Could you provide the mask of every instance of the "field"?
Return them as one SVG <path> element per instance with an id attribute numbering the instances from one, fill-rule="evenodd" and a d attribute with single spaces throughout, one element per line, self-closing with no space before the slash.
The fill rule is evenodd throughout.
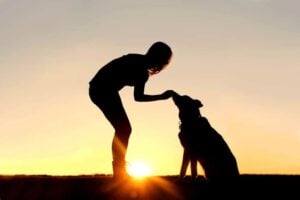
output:
<path id="1" fill-rule="evenodd" d="M 163 200 L 206 199 L 286 199 L 291 199 L 300 200 L 300 175 L 266 175 L 244 174 L 234 183 L 224 180 L 224 182 L 217 184 L 213 184 L 200 177 L 197 182 L 191 182 L 188 178 L 184 181 L 179 182 L 176 176 L 152 176 L 141 180 L 135 179 L 131 179 L 123 181 L 114 181 L 110 175 L 93 175 L 71 176 L 24 175 L 0 176 L 0 200 L 70 200 L 74 199 L 85 200 L 109 200 L 114 199 L 118 200 L 127 199 Z"/>

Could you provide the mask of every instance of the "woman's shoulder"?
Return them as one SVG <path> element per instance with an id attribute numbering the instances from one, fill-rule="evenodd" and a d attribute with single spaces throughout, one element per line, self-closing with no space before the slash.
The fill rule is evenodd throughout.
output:
<path id="1" fill-rule="evenodd" d="M 104 70 L 109 70 L 117 68 L 125 69 L 128 70 L 137 68 L 137 66 L 141 66 L 146 65 L 146 59 L 144 55 L 138 54 L 127 54 L 125 55 L 124 55 L 114 59 L 108 63 L 104 66 L 101 68 L 107 68 Z"/>
<path id="2" fill-rule="evenodd" d="M 130 53 L 125 55 L 124 55 L 120 58 L 128 61 L 137 62 L 145 62 L 146 60 L 146 59 L 145 55 L 139 54 Z"/>
<path id="3" fill-rule="evenodd" d="M 145 56 L 140 54 L 128 54 L 121 57 L 119 65 L 120 64 L 122 67 L 127 66 L 125 67 L 127 70 L 142 71 L 147 71 L 147 61 Z"/>

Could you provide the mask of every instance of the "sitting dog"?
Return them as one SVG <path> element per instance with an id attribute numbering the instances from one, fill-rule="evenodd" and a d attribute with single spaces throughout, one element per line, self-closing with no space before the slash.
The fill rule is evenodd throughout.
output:
<path id="1" fill-rule="evenodd" d="M 228 145 L 220 134 L 213 128 L 205 117 L 201 116 L 199 108 L 203 106 L 201 102 L 186 95 L 182 96 L 174 92 L 173 97 L 173 101 L 179 110 L 180 128 L 179 136 L 180 142 L 184 149 L 183 158 L 180 173 L 180 178 L 185 177 L 187 167 L 190 161 L 191 163 L 191 175 L 194 180 L 197 176 L 197 162 L 199 162 L 204 171 L 205 178 L 210 181 L 219 180 L 226 178 L 233 178 L 238 176 L 239 172 L 236 160 Z"/>

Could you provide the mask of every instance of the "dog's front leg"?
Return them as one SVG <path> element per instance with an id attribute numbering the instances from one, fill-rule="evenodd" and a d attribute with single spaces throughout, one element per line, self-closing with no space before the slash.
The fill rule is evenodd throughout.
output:
<path id="1" fill-rule="evenodd" d="M 191 174 L 192 180 L 196 180 L 197 178 L 198 173 L 197 170 L 197 161 L 196 156 L 192 155 L 190 155 L 191 169 Z"/>
<path id="2" fill-rule="evenodd" d="M 178 178 L 183 179 L 185 177 L 188 165 L 190 160 L 190 156 L 187 150 L 184 150 L 183 154 L 182 165 L 181 163 L 180 177 Z"/>

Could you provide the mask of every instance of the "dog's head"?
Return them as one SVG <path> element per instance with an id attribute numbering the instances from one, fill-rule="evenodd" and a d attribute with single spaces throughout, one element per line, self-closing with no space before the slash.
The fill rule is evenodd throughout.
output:
<path id="1" fill-rule="evenodd" d="M 196 99 L 192 99 L 192 98 L 186 95 L 180 95 L 176 93 L 176 94 L 173 95 L 173 100 L 175 104 L 179 110 L 179 117 L 181 121 L 181 122 L 190 121 L 201 116 L 199 108 L 203 106 L 203 105 L 200 100 Z"/>

